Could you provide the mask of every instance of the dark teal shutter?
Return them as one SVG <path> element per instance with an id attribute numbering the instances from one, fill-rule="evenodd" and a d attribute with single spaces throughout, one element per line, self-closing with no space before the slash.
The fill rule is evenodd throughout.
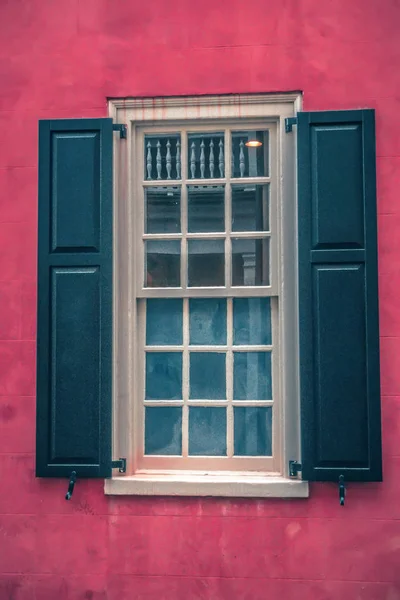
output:
<path id="1" fill-rule="evenodd" d="M 38 240 L 38 313 L 37 336 L 37 451 L 36 474 L 42 477 L 69 476 L 74 469 L 79 477 L 108 477 L 111 473 L 112 334 L 112 119 L 78 119 L 73 120 L 48 120 L 39 122 L 39 217 Z"/>
<path id="2" fill-rule="evenodd" d="M 381 481 L 381 452 L 377 258 L 377 235 L 374 110 L 351 110 L 349 111 L 299 113 L 297 121 L 298 147 L 298 213 L 300 376 L 302 453 L 302 477 L 307 480 L 336 481 L 342 473 L 347 481 Z"/>

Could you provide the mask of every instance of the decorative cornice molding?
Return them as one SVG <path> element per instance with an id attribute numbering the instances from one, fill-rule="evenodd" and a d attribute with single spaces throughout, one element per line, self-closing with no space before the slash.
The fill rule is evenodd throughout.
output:
<path id="1" fill-rule="evenodd" d="M 291 92 L 289 93 L 252 94 L 246 95 L 237 94 L 209 96 L 184 96 L 162 97 L 148 98 L 150 97 L 138 98 L 123 98 L 109 99 L 109 104 L 118 109 L 128 109 L 132 108 L 155 109 L 189 107 L 224 106 L 234 106 L 279 103 L 293 103 L 301 97 L 301 92 Z"/>
<path id="2" fill-rule="evenodd" d="M 153 98 L 124 98 L 108 99 L 108 113 L 116 123 L 129 121 L 139 123 L 159 122 L 164 123 L 175 121 L 200 121 L 224 119 L 263 119 L 267 118 L 277 120 L 292 117 L 301 109 L 302 97 L 301 92 L 292 92 L 285 94 L 281 93 L 271 94 L 246 94 L 218 95 L 161 97 Z"/>

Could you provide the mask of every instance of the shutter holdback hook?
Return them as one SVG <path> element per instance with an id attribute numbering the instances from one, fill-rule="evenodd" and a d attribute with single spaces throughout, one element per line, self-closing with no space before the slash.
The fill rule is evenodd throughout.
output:
<path id="1" fill-rule="evenodd" d="M 72 496 L 74 489 L 75 484 L 77 477 L 76 471 L 72 471 L 69 480 L 69 484 L 67 493 L 65 497 L 66 500 L 70 500 Z"/>
<path id="2" fill-rule="evenodd" d="M 346 487 L 345 486 L 344 475 L 340 475 L 339 478 L 339 498 L 340 506 L 344 506 L 345 504 Z"/>

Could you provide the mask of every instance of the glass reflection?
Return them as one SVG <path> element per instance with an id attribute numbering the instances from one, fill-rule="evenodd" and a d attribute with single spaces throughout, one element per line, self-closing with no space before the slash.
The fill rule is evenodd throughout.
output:
<path id="1" fill-rule="evenodd" d="M 145 241 L 145 286 L 150 287 L 180 287 L 180 240 L 173 240 L 171 241 Z"/>
<path id="2" fill-rule="evenodd" d="M 232 176 L 236 178 L 269 176 L 269 131 L 254 130 L 252 131 L 236 131 L 232 132 L 232 145 L 231 164 Z M 250 147 L 246 144 L 256 141 L 261 144 L 257 147 Z"/>
<path id="3" fill-rule="evenodd" d="M 182 352 L 146 352 L 146 392 L 145 396 L 146 400 L 177 400 L 182 399 Z"/>
<path id="4" fill-rule="evenodd" d="M 145 189 L 145 233 L 175 233 L 180 232 L 180 188 L 174 187 L 154 187 Z"/>
<path id="5" fill-rule="evenodd" d="M 232 185 L 232 231 L 269 231 L 269 185 L 242 186 Z"/>
<path id="6" fill-rule="evenodd" d="M 224 286 L 225 280 L 224 240 L 188 240 L 188 281 L 189 287 L 201 287 Z"/>
<path id="7" fill-rule="evenodd" d="M 182 407 L 145 407 L 145 455 L 182 455 Z"/>
<path id="8" fill-rule="evenodd" d="M 224 178 L 224 134 L 221 132 L 216 132 L 204 133 L 192 133 L 188 135 L 188 152 L 187 156 L 188 164 L 188 178 L 194 179 L 196 178 L 201 179 L 220 178 Z"/>
<path id="9" fill-rule="evenodd" d="M 234 407 L 234 455 L 239 456 L 272 456 L 272 407 Z"/>
<path id="10" fill-rule="evenodd" d="M 211 352 L 190 352 L 190 399 L 209 400 L 226 399 L 226 357 L 225 353 Z"/>
<path id="11" fill-rule="evenodd" d="M 146 305 L 146 345 L 178 345 L 182 344 L 183 302 L 182 299 L 148 299 Z"/>
<path id="12" fill-rule="evenodd" d="M 226 456 L 227 451 L 226 432 L 226 409 L 222 407 L 217 407 L 213 408 L 207 407 L 189 407 L 189 455 L 216 456 Z"/>
<path id="13" fill-rule="evenodd" d="M 271 319 L 271 306 L 269 298 L 233 298 L 233 343 L 236 345 L 272 345 Z"/>
<path id="14" fill-rule="evenodd" d="M 188 186 L 188 232 L 221 232 L 225 230 L 224 192 L 224 186 Z"/>
<path id="15" fill-rule="evenodd" d="M 190 344 L 195 345 L 222 345 L 226 344 L 227 337 L 226 322 L 226 299 L 189 299 L 189 320 Z"/>
<path id="16" fill-rule="evenodd" d="M 270 281 L 269 250 L 269 238 L 257 239 L 232 239 L 232 286 L 264 286 L 269 285 Z"/>
<path id="17" fill-rule="evenodd" d="M 181 141 L 180 134 L 175 134 L 156 134 L 146 135 L 144 141 L 144 178 L 147 180 L 160 180 L 181 179 Z"/>
<path id="18" fill-rule="evenodd" d="M 234 400 L 272 400 L 272 383 L 271 352 L 234 352 Z"/>

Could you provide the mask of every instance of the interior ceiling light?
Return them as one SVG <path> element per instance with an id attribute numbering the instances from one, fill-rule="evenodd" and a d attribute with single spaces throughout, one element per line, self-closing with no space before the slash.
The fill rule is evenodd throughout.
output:
<path id="1" fill-rule="evenodd" d="M 254 148 L 262 146 L 262 142 L 258 140 L 249 140 L 244 144 L 248 147 L 252 147 Z"/>

